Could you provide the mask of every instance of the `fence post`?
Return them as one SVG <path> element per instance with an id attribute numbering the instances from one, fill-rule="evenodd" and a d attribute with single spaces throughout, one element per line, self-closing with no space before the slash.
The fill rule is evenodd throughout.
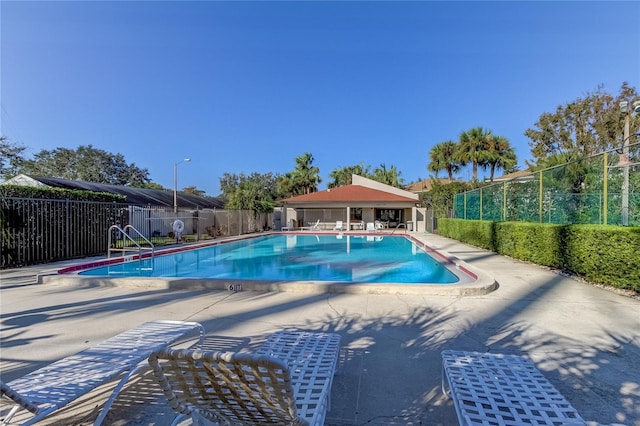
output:
<path id="1" fill-rule="evenodd" d="M 465 190 L 464 195 L 464 218 L 466 221 L 467 217 L 467 193 Z"/>
<path id="2" fill-rule="evenodd" d="M 506 185 L 507 181 L 503 182 L 503 221 L 506 221 L 507 219 L 506 200 Z"/>
<path id="3" fill-rule="evenodd" d="M 603 198 L 602 202 L 603 214 L 603 219 L 604 225 L 608 225 L 608 152 L 605 151 L 603 157 Z"/>
<path id="4" fill-rule="evenodd" d="M 480 201 L 479 205 L 480 209 L 480 215 L 479 213 L 480 220 L 483 220 L 483 191 L 481 186 L 480 191 Z"/>
<path id="5" fill-rule="evenodd" d="M 538 173 L 540 174 L 539 179 L 539 223 L 542 223 L 543 219 L 543 179 L 542 170 Z"/>
<path id="6" fill-rule="evenodd" d="M 70 216 L 70 210 L 69 212 L 70 203 L 69 199 L 66 199 L 65 202 L 65 256 L 67 259 L 70 258 L 70 251 L 69 253 L 70 247 L 70 222 L 69 224 Z"/>
<path id="7" fill-rule="evenodd" d="M 199 212 L 199 207 L 196 207 L 194 214 L 194 219 L 191 219 L 195 221 L 196 235 L 195 241 L 198 242 L 200 233 L 199 220 L 200 215 Z"/>

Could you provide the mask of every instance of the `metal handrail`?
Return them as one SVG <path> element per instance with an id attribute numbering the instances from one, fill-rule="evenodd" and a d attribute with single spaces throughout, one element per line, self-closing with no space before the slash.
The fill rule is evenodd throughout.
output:
<path id="1" fill-rule="evenodd" d="M 400 228 L 404 228 L 406 233 L 406 224 L 404 223 L 398 223 L 391 233 L 392 236 L 395 232 L 397 230 Z"/>
<path id="2" fill-rule="evenodd" d="M 126 225 L 124 229 L 117 225 L 112 225 L 108 231 L 108 258 L 111 258 L 111 252 L 120 252 L 124 253 L 130 251 L 138 250 L 138 259 L 142 260 L 142 250 L 151 250 L 151 256 L 153 259 L 155 252 L 155 248 L 152 242 L 139 232 L 136 228 L 131 225 Z M 127 240 L 131 241 L 137 248 L 130 247 L 126 247 L 123 241 L 123 248 L 112 248 L 112 238 L 111 240 L 112 230 L 118 230 L 123 237 L 123 240 Z M 143 247 L 127 233 L 127 230 L 131 230 L 146 242 L 151 247 Z"/>

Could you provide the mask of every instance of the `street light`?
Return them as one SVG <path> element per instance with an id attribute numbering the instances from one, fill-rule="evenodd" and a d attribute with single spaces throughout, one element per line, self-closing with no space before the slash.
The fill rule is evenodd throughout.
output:
<path id="1" fill-rule="evenodd" d="M 633 108 L 629 108 L 629 103 L 626 101 L 621 101 L 619 105 L 622 113 L 625 113 L 622 155 L 625 162 L 623 166 L 623 182 L 621 190 L 622 194 L 621 211 L 621 221 L 623 226 L 628 226 L 629 214 L 629 148 L 630 118 L 632 113 L 640 113 L 640 100 L 633 101 Z"/>
<path id="2" fill-rule="evenodd" d="M 184 162 L 190 162 L 191 160 L 190 158 L 186 158 L 178 162 L 174 163 L 174 195 L 173 199 L 174 209 L 174 213 L 177 213 L 177 168 L 178 164 L 180 164 Z"/>

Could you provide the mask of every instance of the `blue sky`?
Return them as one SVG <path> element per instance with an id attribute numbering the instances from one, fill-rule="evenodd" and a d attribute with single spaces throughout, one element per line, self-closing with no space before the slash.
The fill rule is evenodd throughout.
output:
<path id="1" fill-rule="evenodd" d="M 430 147 L 479 125 L 508 138 L 515 148 L 521 168 L 531 156 L 525 129 L 533 127 L 539 116 L 602 86 L 615 95 L 624 81 L 640 89 L 640 2 L 492 2 L 378 1 L 324 2 L 122 1 L 32 2 L 3 0 L 0 4 L 1 41 L 1 134 L 27 147 L 27 158 L 43 149 L 86 145 L 124 155 L 126 161 L 149 170 L 151 180 L 172 189 L 174 163 L 188 156 L 193 161 L 179 165 L 179 188 L 191 185 L 217 196 L 223 173 L 287 173 L 295 168 L 295 157 L 311 151 L 323 177 L 322 190 L 332 169 L 355 164 L 397 166 L 406 184 L 430 176 L 426 168 Z M 470 168 L 458 176 L 469 180 Z"/>

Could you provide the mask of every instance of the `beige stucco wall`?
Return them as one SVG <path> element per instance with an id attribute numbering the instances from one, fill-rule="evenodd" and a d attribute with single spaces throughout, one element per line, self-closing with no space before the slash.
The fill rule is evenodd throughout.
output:
<path id="1" fill-rule="evenodd" d="M 413 199 L 418 200 L 420 195 L 408 191 L 397 188 L 354 174 L 352 174 L 352 185 L 358 185 L 394 194 Z"/>

